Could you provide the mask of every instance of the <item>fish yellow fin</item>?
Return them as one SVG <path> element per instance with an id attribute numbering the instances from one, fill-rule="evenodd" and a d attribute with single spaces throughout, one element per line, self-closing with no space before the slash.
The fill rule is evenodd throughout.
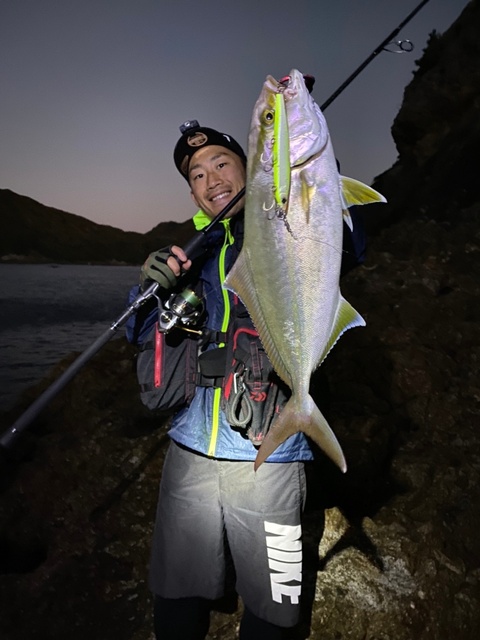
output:
<path id="1" fill-rule="evenodd" d="M 258 452 L 254 465 L 255 471 L 289 436 L 301 431 L 310 437 L 342 471 L 346 471 L 347 467 L 344 455 L 335 435 L 310 395 L 308 395 L 302 400 L 299 394 L 294 393 L 273 423 L 266 435 Z"/>
<path id="2" fill-rule="evenodd" d="M 340 297 L 331 334 L 326 344 L 320 359 L 318 365 L 322 363 L 341 336 L 349 329 L 360 326 L 364 326 L 366 325 L 365 321 L 359 313 L 341 296 Z"/>
<path id="3" fill-rule="evenodd" d="M 385 203 L 387 202 L 384 196 L 372 188 L 357 180 L 343 176 L 340 176 L 341 183 L 342 205 L 344 210 L 353 205 L 360 205 L 378 202 Z"/>
<path id="4" fill-rule="evenodd" d="M 344 222 L 346 223 L 350 230 L 351 231 L 353 232 L 353 222 L 348 209 L 343 209 L 342 212 Z"/>

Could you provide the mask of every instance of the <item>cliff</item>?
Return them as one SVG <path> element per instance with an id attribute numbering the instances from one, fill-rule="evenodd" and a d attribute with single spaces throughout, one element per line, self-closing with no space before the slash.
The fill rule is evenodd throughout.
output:
<path id="1" fill-rule="evenodd" d="M 478 2 L 470 2 L 461 16 L 444 35 L 432 33 L 412 82 L 405 88 L 402 106 L 392 126 L 392 134 L 399 156 L 393 167 L 378 177 L 373 184 L 389 199 L 386 207 L 371 207 L 366 214 L 367 224 L 371 233 L 394 221 L 422 217 L 439 222 L 455 222 L 456 213 L 478 203 L 477 174 L 480 133 L 479 103 L 480 69 L 478 64 L 479 48 L 477 32 L 479 25 Z"/>

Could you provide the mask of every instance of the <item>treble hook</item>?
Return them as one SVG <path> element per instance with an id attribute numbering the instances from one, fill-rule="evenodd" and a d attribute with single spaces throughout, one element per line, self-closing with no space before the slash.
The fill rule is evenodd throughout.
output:
<path id="1" fill-rule="evenodd" d="M 387 43 L 387 45 L 383 47 L 384 51 L 398 54 L 407 53 L 411 52 L 414 48 L 414 44 L 409 40 L 402 40 L 394 41 Z M 389 47 L 397 47 L 395 48 L 387 48 Z"/>
<path id="2" fill-rule="evenodd" d="M 271 205 L 267 208 L 265 201 L 262 206 L 263 211 L 267 214 L 266 216 L 267 220 L 273 220 L 277 213 L 276 203 L 274 199 Z"/>

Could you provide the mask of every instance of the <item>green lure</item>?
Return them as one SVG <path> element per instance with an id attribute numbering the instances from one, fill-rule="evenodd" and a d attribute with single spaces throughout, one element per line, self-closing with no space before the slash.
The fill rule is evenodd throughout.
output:
<path id="1" fill-rule="evenodd" d="M 286 212 L 290 189 L 290 158 L 289 137 L 287 117 L 283 93 L 275 93 L 275 100 L 274 136 L 273 145 L 273 167 L 274 189 L 274 195 L 277 206 L 284 212 Z"/>

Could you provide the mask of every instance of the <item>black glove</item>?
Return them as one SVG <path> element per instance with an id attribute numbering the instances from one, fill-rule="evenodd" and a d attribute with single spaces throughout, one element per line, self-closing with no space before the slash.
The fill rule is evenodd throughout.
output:
<path id="1" fill-rule="evenodd" d="M 141 269 L 140 280 L 140 285 L 142 290 L 146 289 L 152 281 L 157 282 L 160 286 L 166 290 L 173 288 L 177 283 L 178 278 L 168 266 L 167 261 L 169 257 L 173 257 L 178 260 L 171 252 L 170 247 L 166 247 L 150 254 Z"/>

